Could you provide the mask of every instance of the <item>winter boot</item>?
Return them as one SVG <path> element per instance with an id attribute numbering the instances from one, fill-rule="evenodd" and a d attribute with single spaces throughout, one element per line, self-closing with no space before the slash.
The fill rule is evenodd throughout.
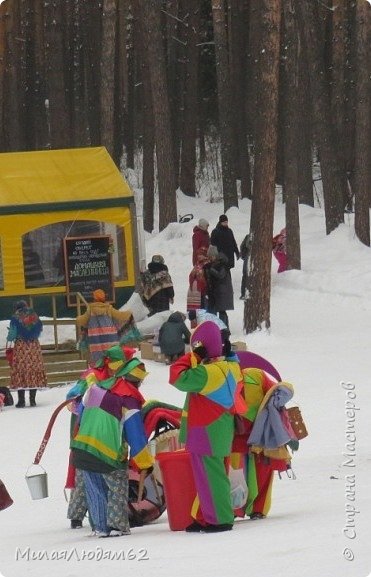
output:
<path id="1" fill-rule="evenodd" d="M 16 405 L 15 404 L 16 408 L 24 408 L 25 406 L 25 391 L 23 390 L 19 390 L 18 393 L 18 401 Z"/>
<path id="2" fill-rule="evenodd" d="M 71 522 L 71 529 L 83 528 L 83 522 L 79 519 L 72 519 Z"/>
<path id="3" fill-rule="evenodd" d="M 215 525 L 209 524 L 211 525 L 206 525 L 203 529 L 204 532 L 207 533 L 223 532 L 232 530 L 233 526 L 233 524 L 229 524 L 225 523 L 227 524 L 221 524 Z"/>
<path id="4" fill-rule="evenodd" d="M 31 408 L 36 406 L 35 396 L 36 398 L 36 389 L 34 389 L 29 391 L 29 398 Z"/>
<path id="5" fill-rule="evenodd" d="M 204 529 L 204 525 L 201 524 L 196 521 L 194 521 L 184 529 L 186 530 L 184 531 L 191 533 L 202 532 Z"/>

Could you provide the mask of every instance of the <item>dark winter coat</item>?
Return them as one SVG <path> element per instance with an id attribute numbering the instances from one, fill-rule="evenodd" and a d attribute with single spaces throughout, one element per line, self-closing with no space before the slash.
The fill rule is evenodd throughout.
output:
<path id="1" fill-rule="evenodd" d="M 217 247 L 218 251 L 223 253 L 227 257 L 229 269 L 234 268 L 235 263 L 234 258 L 234 254 L 238 259 L 240 255 L 238 248 L 233 232 L 228 226 L 225 226 L 220 223 L 218 224 L 211 234 L 210 240 L 210 244 Z"/>
<path id="2" fill-rule="evenodd" d="M 182 315 L 178 312 L 176 312 L 171 314 L 166 322 L 162 324 L 159 333 L 159 342 L 162 353 L 168 356 L 171 356 L 184 353 L 185 349 L 185 343 L 189 343 L 191 334 L 184 322 Z"/>
<path id="3" fill-rule="evenodd" d="M 204 269 L 208 287 L 208 311 L 215 314 L 217 312 L 230 310 L 234 310 L 233 293 L 233 289 L 231 275 L 227 257 L 222 253 L 219 254 L 216 260 L 205 265 Z"/>
<path id="4" fill-rule="evenodd" d="M 168 272 L 168 268 L 165 264 L 150 262 L 148 265 L 148 270 L 141 274 L 143 301 L 148 308 L 150 312 L 149 316 L 162 311 L 169 310 L 170 304 L 174 297 L 174 290 L 171 278 Z"/>
<path id="5" fill-rule="evenodd" d="M 194 266 L 197 262 L 197 254 L 200 248 L 204 247 L 207 249 L 210 244 L 210 236 L 208 231 L 202 229 L 197 226 L 195 226 L 193 230 L 192 242 L 193 250 L 192 261 Z"/>

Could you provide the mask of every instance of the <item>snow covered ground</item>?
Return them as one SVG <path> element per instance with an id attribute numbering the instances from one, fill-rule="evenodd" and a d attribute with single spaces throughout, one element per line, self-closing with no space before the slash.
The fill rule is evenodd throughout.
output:
<path id="1" fill-rule="evenodd" d="M 53 410 L 65 398 L 66 387 L 38 393 L 38 408 L 19 410 L 9 406 L 0 413 L 1 463 L 0 474 L 14 500 L 14 505 L 0 514 L 0 569 L 6 577 L 36 576 L 71 577 L 88 575 L 92 577 L 128 575 L 152 577 L 162 575 L 217 577 L 244 574 L 253 577 L 323 577 L 365 577 L 371 570 L 370 528 L 371 506 L 369 493 L 371 466 L 369 443 L 371 415 L 370 359 L 371 275 L 371 252 L 354 237 L 353 215 L 346 215 L 346 223 L 326 237 L 323 209 L 300 207 L 302 255 L 302 270 L 277 274 L 277 262 L 272 262 L 271 330 L 244 336 L 242 326 L 243 302 L 238 300 L 242 265 L 240 260 L 233 271 L 236 310 L 229 312 L 232 340 L 246 340 L 249 349 L 267 358 L 277 367 L 283 379 L 295 385 L 295 403 L 300 406 L 309 431 L 293 461 L 296 480 L 276 477 L 273 490 L 273 504 L 269 517 L 262 521 L 238 520 L 230 533 L 210 534 L 191 534 L 170 531 L 165 514 L 151 525 L 133 529 L 132 536 L 102 540 L 88 538 L 89 527 L 71 531 L 66 515 L 67 506 L 63 490 L 67 466 L 69 434 L 69 413 L 61 411 L 41 463 L 48 473 L 49 499 L 31 501 L 25 478 Z M 178 214 L 194 213 L 194 220 L 183 224 L 173 223 L 159 234 L 146 235 L 147 263 L 153 254 L 163 254 L 176 287 L 174 310 L 185 310 L 188 273 L 191 267 L 191 235 L 199 218 L 208 218 L 212 231 L 223 211 L 222 204 L 178 196 Z M 185 396 L 168 385 L 168 366 L 147 360 L 149 375 L 141 388 L 145 397 L 181 404 Z M 250 201 L 242 200 L 239 208 L 228 211 L 229 223 L 239 244 L 249 229 Z M 284 226 L 284 208 L 278 202 L 275 217 L 275 233 Z M 1 327 L 0 348 L 5 347 L 5 321 Z M 73 331 L 66 330 L 65 338 L 73 338 Z"/>

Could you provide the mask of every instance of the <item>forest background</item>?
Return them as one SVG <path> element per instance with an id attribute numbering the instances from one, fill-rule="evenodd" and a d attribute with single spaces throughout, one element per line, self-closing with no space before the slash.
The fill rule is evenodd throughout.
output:
<path id="1" fill-rule="evenodd" d="M 277 186 L 281 187 L 286 216 L 288 267 L 301 269 L 299 204 L 323 203 L 327 235 L 344 221 L 344 211 L 355 211 L 355 233 L 361 243 L 370 247 L 371 161 L 371 63 L 369 47 L 371 43 L 371 6 L 367 0 L 4 0 L 0 5 L 0 152 L 104 145 L 122 171 L 132 169 L 140 173 L 143 189 L 143 221 L 146 232 L 153 232 L 155 208 L 159 206 L 159 231 L 178 219 L 176 190 L 193 198 L 207 181 L 217 182 L 223 194 L 224 211 L 237 206 L 240 198 L 251 198 L 250 232 L 253 240 L 249 266 L 249 291 L 244 313 L 244 327 L 247 333 L 270 325 L 271 251 Z"/>

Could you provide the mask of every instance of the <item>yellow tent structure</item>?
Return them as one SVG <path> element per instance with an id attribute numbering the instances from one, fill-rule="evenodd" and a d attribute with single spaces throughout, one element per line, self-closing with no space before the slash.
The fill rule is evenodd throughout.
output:
<path id="1" fill-rule="evenodd" d="M 6 318 L 9 298 L 13 302 L 15 297 L 48 294 L 59 294 L 64 297 L 67 291 L 65 241 L 69 238 L 109 238 L 112 272 L 113 299 L 119 307 L 130 295 L 135 287 L 138 270 L 138 264 L 135 203 L 132 191 L 104 147 L 71 149 L 9 153 L 0 153 L 0 317 Z"/>

